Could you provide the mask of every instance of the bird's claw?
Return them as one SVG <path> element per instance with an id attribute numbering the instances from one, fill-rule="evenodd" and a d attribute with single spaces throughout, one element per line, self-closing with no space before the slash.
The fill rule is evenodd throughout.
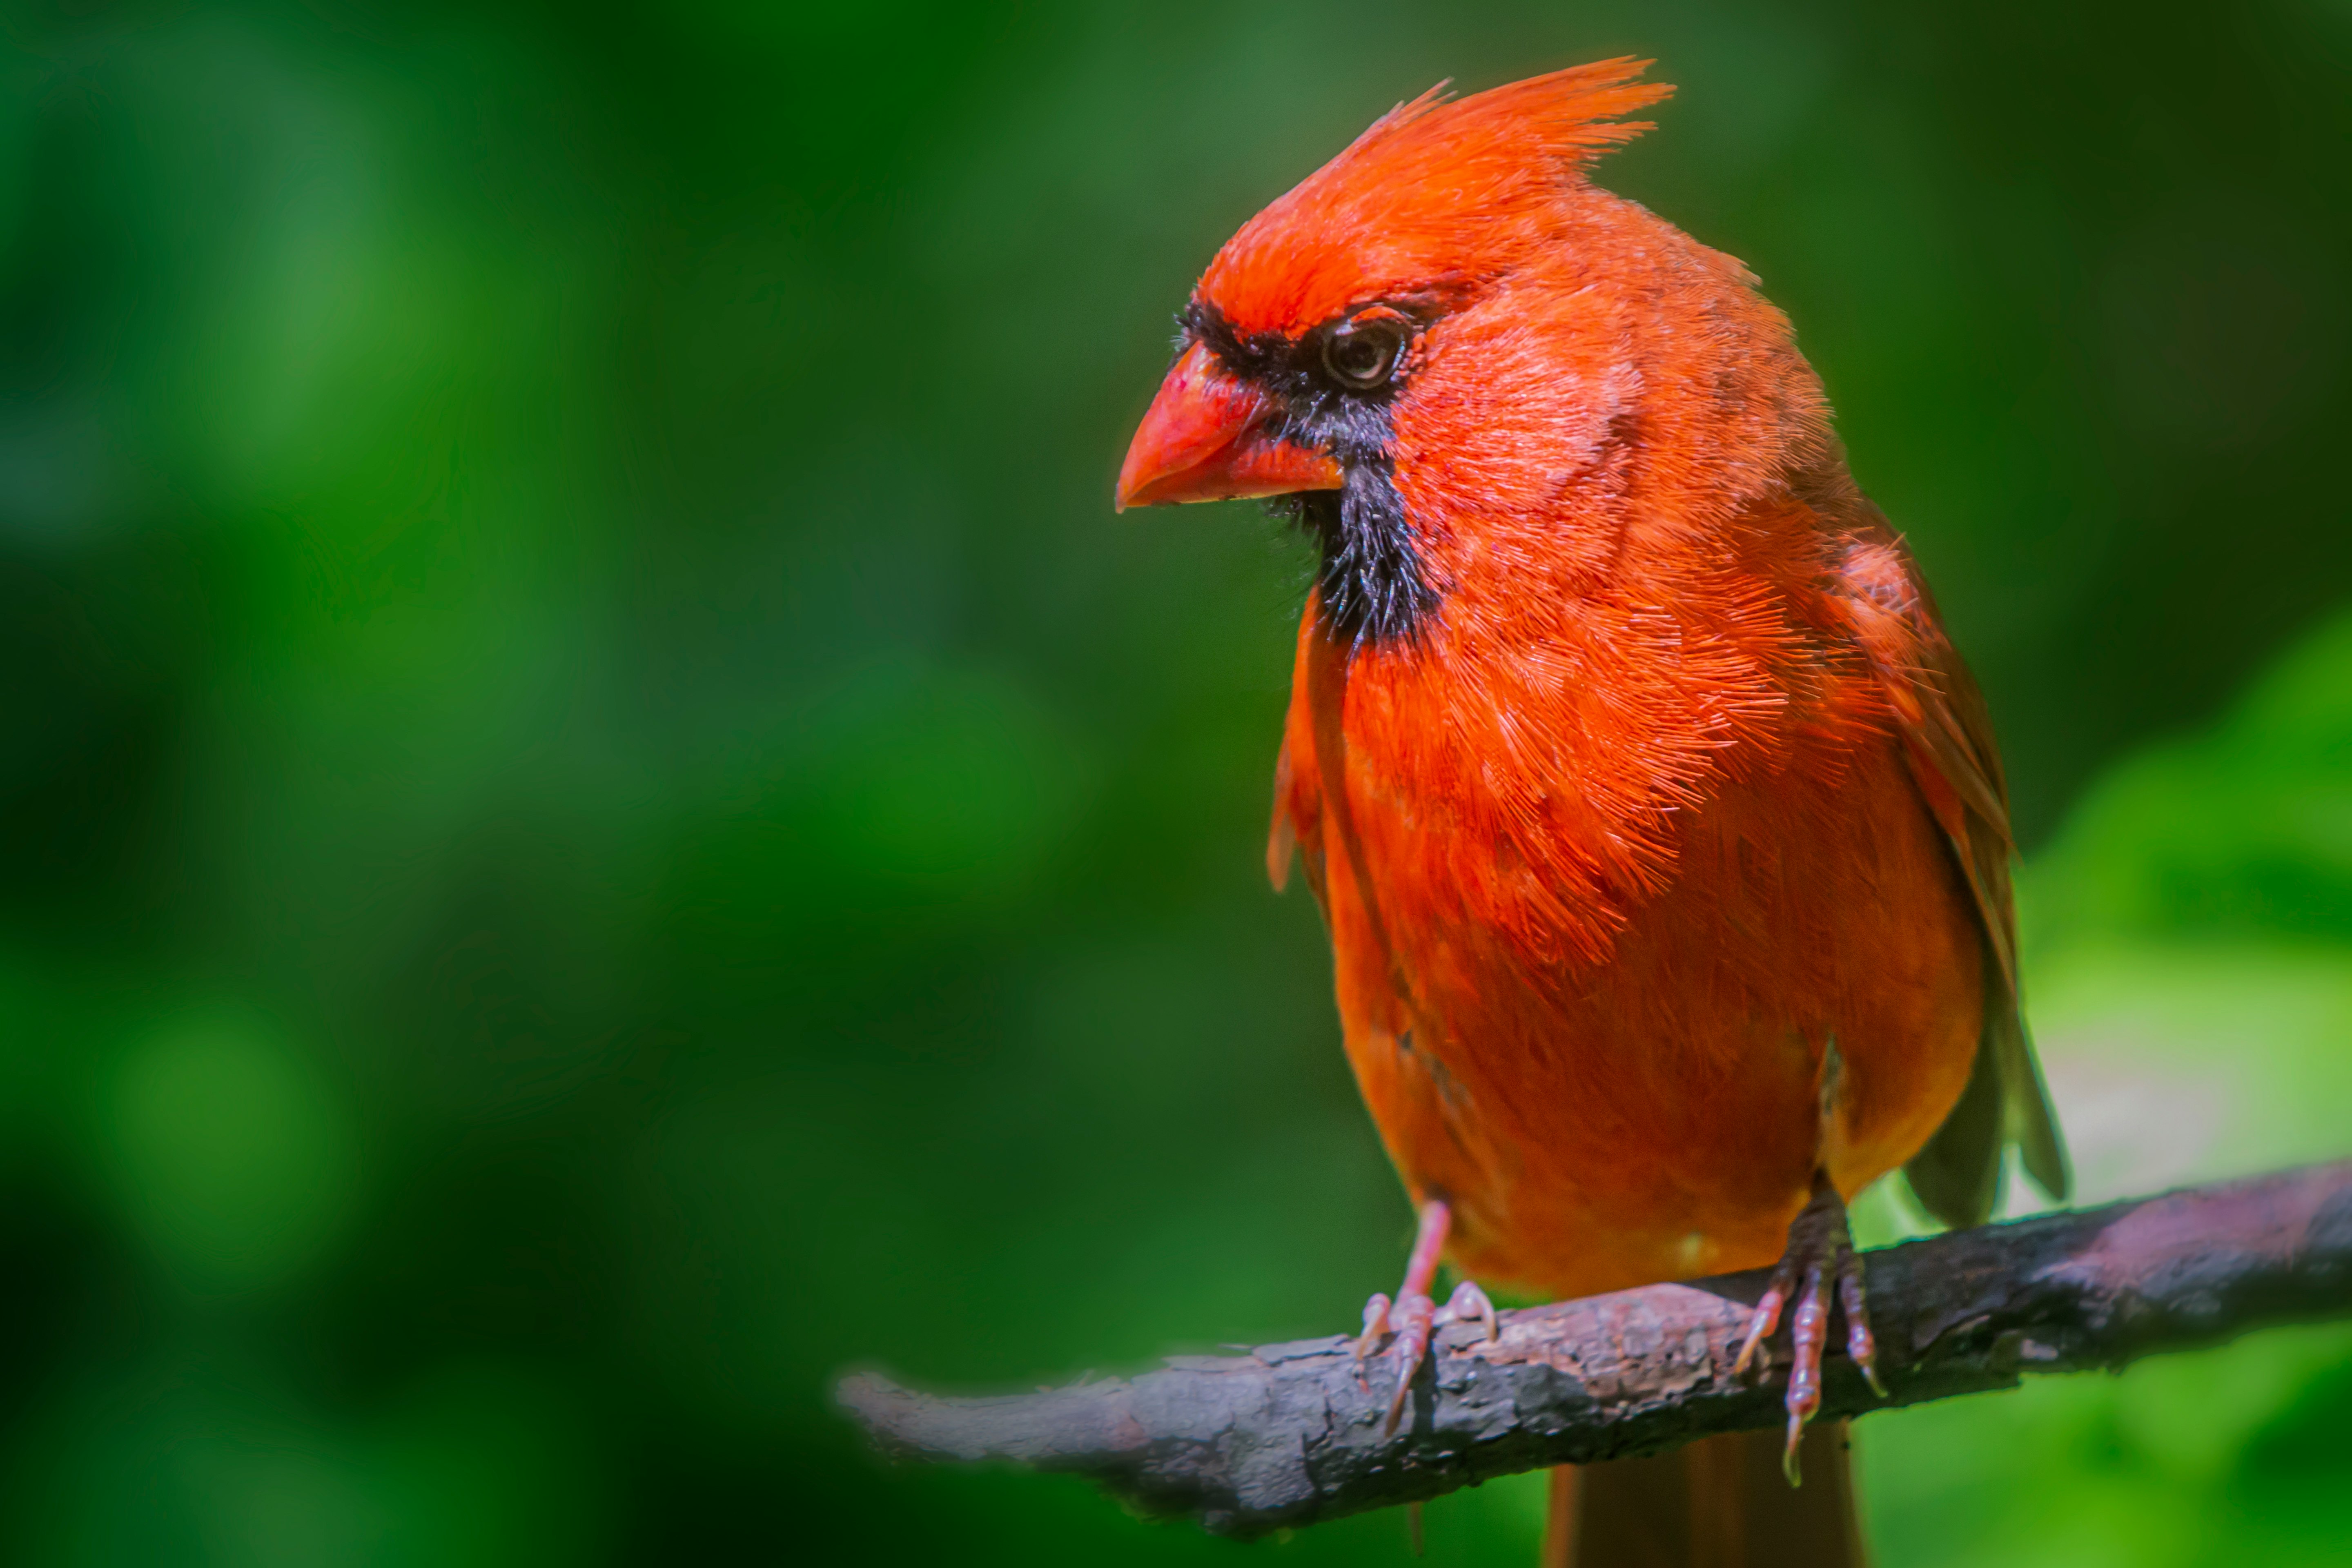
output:
<path id="1" fill-rule="evenodd" d="M 1409 1395 L 1412 1384 L 1425 1355 L 1434 1328 L 1435 1308 L 1431 1297 L 1418 1293 L 1403 1298 L 1397 1309 L 1396 1341 L 1392 1353 L 1398 1364 L 1397 1383 L 1388 1406 L 1382 1428 L 1384 1434 L 1394 1432 Z"/>
<path id="2" fill-rule="evenodd" d="M 1816 1175 L 1811 1197 L 1790 1226 L 1788 1247 L 1751 1315 L 1733 1367 L 1735 1375 L 1744 1373 L 1778 1325 L 1785 1309 L 1795 1303 L 1790 1319 L 1792 1357 L 1785 1402 L 1789 1420 L 1782 1468 L 1791 1486 L 1801 1484 L 1797 1454 L 1803 1430 L 1820 1408 L 1822 1364 L 1833 1292 L 1847 1321 L 1847 1353 L 1878 1397 L 1888 1394 L 1875 1366 L 1875 1343 L 1867 1318 L 1862 1261 L 1853 1244 L 1843 1203 L 1825 1176 Z"/>
<path id="3" fill-rule="evenodd" d="M 1458 1282 L 1445 1307 L 1439 1311 L 1437 1320 L 1440 1324 L 1454 1322 L 1476 1322 L 1484 1329 L 1484 1339 L 1489 1342 L 1500 1340 L 1499 1316 L 1493 1303 L 1481 1288 L 1470 1280 L 1465 1279 Z"/>
<path id="4" fill-rule="evenodd" d="M 1849 1358 L 1862 1373 L 1874 1395 L 1885 1400 L 1889 1393 L 1876 1367 L 1875 1342 L 1867 1315 L 1861 1256 L 1852 1246 L 1850 1235 L 1841 1246 L 1837 1262 L 1839 1294 L 1847 1325 L 1847 1346 Z"/>
<path id="5" fill-rule="evenodd" d="M 1500 1337 L 1496 1310 L 1481 1288 L 1467 1280 L 1460 1281 L 1442 1310 L 1430 1295 L 1452 1215 L 1444 1201 L 1433 1199 L 1422 1205 L 1418 1233 L 1403 1281 L 1395 1299 L 1377 1293 L 1368 1300 L 1354 1351 L 1360 1376 L 1385 1337 L 1395 1336 L 1390 1351 L 1398 1363 L 1396 1383 L 1385 1414 L 1384 1434 L 1395 1429 L 1436 1328 L 1454 1322 L 1480 1323 L 1490 1341 Z"/>
<path id="6" fill-rule="evenodd" d="M 1383 1434 L 1394 1431 L 1436 1330 L 1456 1321 L 1479 1325 L 1488 1342 L 1499 1338 L 1499 1317 L 1491 1300 L 1475 1282 L 1460 1281 L 1444 1307 L 1438 1307 L 1430 1296 L 1414 1291 L 1394 1300 L 1378 1293 L 1366 1303 L 1363 1331 L 1354 1350 L 1360 1366 L 1370 1359 L 1383 1337 L 1395 1336 L 1389 1353 L 1398 1364 L 1396 1380 L 1384 1419 Z"/>
<path id="7" fill-rule="evenodd" d="M 1392 1302 L 1386 1293 L 1376 1293 L 1368 1300 L 1363 1312 L 1362 1329 L 1354 1347 L 1354 1357 L 1360 1364 L 1369 1358 L 1382 1339 L 1390 1333 Z"/>

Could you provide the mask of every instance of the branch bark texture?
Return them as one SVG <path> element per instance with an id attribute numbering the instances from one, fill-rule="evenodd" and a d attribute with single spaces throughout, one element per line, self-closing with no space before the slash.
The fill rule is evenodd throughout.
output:
<path id="1" fill-rule="evenodd" d="M 1008 1397 L 940 1397 L 911 1392 L 871 1373 L 843 1378 L 836 1395 L 888 1454 L 929 1460 L 1005 1460 L 1089 1477 L 1146 1515 L 1192 1517 L 1211 1531 L 1244 1537 L 1415 1500 L 1529 1468 L 1654 1453 L 1707 1435 L 1781 1425 L 1780 1362 L 1767 1376 L 1731 1374 L 1738 1337 L 1766 1280 L 1761 1270 L 1505 1312 L 1497 1342 L 1460 1324 L 1442 1331 L 1395 1433 L 1382 1432 L 1387 1389 L 1362 1382 L 1345 1337 L 1264 1345 L 1245 1355 L 1171 1357 L 1162 1371 Z M 2023 1375 L 2118 1369 L 2145 1355 L 2210 1345 L 2259 1327 L 2352 1314 L 2352 1161 L 1917 1240 L 1866 1255 L 1870 1312 L 1891 1397 L 1874 1399 L 1832 1335 L 1822 1415 L 1828 1419 L 2016 1385 Z"/>

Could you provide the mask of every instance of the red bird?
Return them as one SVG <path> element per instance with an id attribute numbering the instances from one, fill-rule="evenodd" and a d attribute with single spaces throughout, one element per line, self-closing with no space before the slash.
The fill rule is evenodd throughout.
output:
<path id="1" fill-rule="evenodd" d="M 1120 506 L 1273 496 L 1318 541 L 1321 563 L 1301 623 L 1268 861 L 1277 887 L 1300 857 L 1330 932 L 1346 1052 L 1422 1224 L 1402 1291 L 1368 1306 L 1364 1352 L 1390 1341 L 1401 1407 L 1436 1321 L 1493 1312 L 1467 1279 L 1442 1312 L 1430 1297 L 1441 1255 L 1475 1279 L 1565 1297 L 1778 1263 L 1747 1349 L 1794 1302 L 1787 1464 L 1813 1410 L 1832 1297 L 1843 1307 L 1850 1355 L 1876 1381 L 1844 1203 L 1897 1166 L 1928 1211 L 1956 1226 L 1989 1215 L 2008 1142 L 2043 1189 L 2063 1195 L 2065 1158 L 2018 1011 L 2005 788 L 1984 705 L 1902 542 L 1850 477 L 1820 382 L 1745 268 L 1586 179 L 1592 157 L 1649 127 L 1621 119 L 1668 95 L 1621 58 L 1451 100 L 1436 89 L 1391 112 L 1223 247 L 1181 312 L 1181 353 L 1127 454 Z M 1691 1542 L 1762 1528 L 1737 1437 L 1683 1450 Z M 1594 1553 L 1666 1527 L 1611 1503 L 1598 1482 L 1595 1470 L 1579 1529 Z M 1859 1550 L 1849 1521 L 1832 1519 L 1814 1562 Z"/>

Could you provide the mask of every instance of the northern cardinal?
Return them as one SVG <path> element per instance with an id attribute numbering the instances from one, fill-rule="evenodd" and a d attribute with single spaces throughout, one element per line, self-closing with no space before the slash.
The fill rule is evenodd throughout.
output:
<path id="1" fill-rule="evenodd" d="M 1744 267 L 1586 178 L 1595 155 L 1650 127 L 1622 119 L 1672 91 L 1637 79 L 1649 62 L 1616 58 L 1453 100 L 1438 89 L 1396 109 L 1223 245 L 1181 311 L 1179 354 L 1134 438 L 1117 485 L 1119 506 L 1274 496 L 1319 542 L 1320 563 L 1301 621 L 1267 861 L 1277 888 L 1299 857 L 1330 931 L 1346 1052 L 1421 1222 L 1402 1290 L 1369 1303 L 1360 1354 L 1384 1351 L 1402 1405 L 1436 1321 L 1493 1316 L 1477 1279 L 1561 1297 L 1777 1264 L 1747 1339 L 1751 1352 L 1791 1306 L 1786 1464 L 1817 1406 L 1826 1325 L 1843 1313 L 1850 1357 L 1876 1380 L 1845 1201 L 1898 1166 L 1928 1212 L 1955 1226 L 1988 1217 L 2009 1142 L 2042 1188 L 2063 1195 L 2065 1157 L 2018 1011 L 2005 787 L 1985 708 L 1903 543 L 1851 479 L 1820 382 Z M 1587 1473 L 1578 1531 L 1594 1566 L 1670 1542 L 1708 1562 L 1759 1561 L 1772 1530 L 1771 1553 L 1828 1564 L 1860 1552 L 1845 1511 L 1759 1502 L 1750 1446 L 1735 1437 Z M 1805 1442 L 1805 1453 L 1845 1495 L 1841 1445 Z M 1441 1257 L 1468 1277 L 1443 1310 L 1431 1299 Z"/>

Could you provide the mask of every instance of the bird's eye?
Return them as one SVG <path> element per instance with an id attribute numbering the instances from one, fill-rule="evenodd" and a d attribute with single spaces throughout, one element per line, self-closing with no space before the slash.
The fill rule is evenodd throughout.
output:
<path id="1" fill-rule="evenodd" d="M 1329 374 L 1341 384 L 1355 390 L 1371 390 L 1391 380 L 1402 361 L 1408 340 L 1407 323 L 1391 315 L 1358 317 L 1339 322 L 1328 331 L 1323 341 L 1323 362 Z"/>

